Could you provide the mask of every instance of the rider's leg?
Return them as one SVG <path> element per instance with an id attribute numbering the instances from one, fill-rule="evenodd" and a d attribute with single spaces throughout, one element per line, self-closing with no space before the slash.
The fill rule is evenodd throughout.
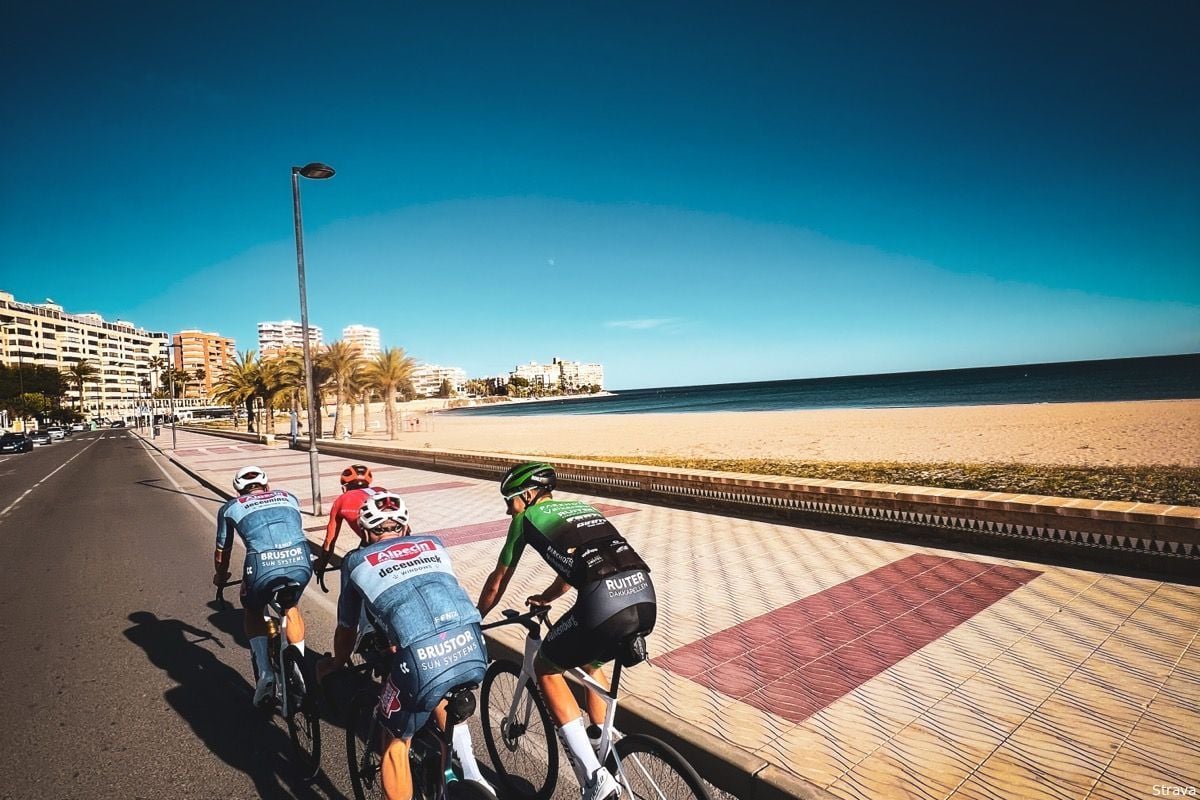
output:
<path id="1" fill-rule="evenodd" d="M 534 664 L 539 686 L 564 742 L 574 756 L 574 760 L 582 774 L 576 776 L 582 785 L 602 767 L 590 742 L 577 703 L 559 668 L 538 654 Z"/>
<path id="2" fill-rule="evenodd" d="M 286 634 L 289 643 L 297 648 L 303 656 L 305 645 L 305 624 L 298 607 L 294 607 L 288 609 L 286 613 L 288 622 Z"/>
<path id="3" fill-rule="evenodd" d="M 409 759 L 409 740 L 393 737 L 387 745 L 382 755 L 381 776 L 385 800 L 411 800 L 413 791 Z"/>
<path id="4" fill-rule="evenodd" d="M 467 722 L 454 726 L 452 734 L 452 747 L 461 764 L 464 779 L 485 783 L 474 754 L 470 731 Z M 447 723 L 446 701 L 444 700 L 431 712 L 440 730 L 445 731 Z"/>
<path id="5" fill-rule="evenodd" d="M 601 726 L 604 724 L 607 708 L 605 702 L 595 690 L 588 688 L 585 694 L 585 703 L 588 716 L 593 725 Z M 592 663 L 581 667 L 602 685 L 611 686 L 602 665 Z"/>
<path id="6" fill-rule="evenodd" d="M 244 611 L 244 629 L 249 642 L 254 662 L 260 675 L 269 671 L 268 632 L 267 622 L 264 618 L 262 608 L 246 607 Z"/>

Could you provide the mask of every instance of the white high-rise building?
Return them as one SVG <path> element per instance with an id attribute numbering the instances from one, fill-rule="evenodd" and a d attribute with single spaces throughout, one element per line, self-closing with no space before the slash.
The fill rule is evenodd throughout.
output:
<path id="1" fill-rule="evenodd" d="M 259 322 L 257 326 L 258 336 L 258 349 L 260 357 L 267 356 L 290 350 L 300 350 L 303 346 L 303 328 L 300 324 L 290 320 Z M 323 333 L 321 327 L 309 324 L 309 337 L 310 347 L 320 347 L 323 343 Z"/>
<path id="2" fill-rule="evenodd" d="M 464 395 L 467 378 L 465 370 L 455 367 L 445 367 L 434 364 L 419 364 L 413 371 L 410 378 L 416 396 L 425 396 L 429 397 L 437 395 L 444 381 L 449 381 L 456 395 Z"/>
<path id="3" fill-rule="evenodd" d="M 370 359 L 381 353 L 380 333 L 378 328 L 353 324 L 342 329 L 342 340 L 348 343 L 358 345 L 363 356 Z"/>
<path id="4" fill-rule="evenodd" d="M 550 364 L 540 365 L 535 361 L 515 367 L 510 376 L 524 378 L 534 387 L 550 389 L 557 388 L 567 392 L 573 392 L 584 390 L 593 385 L 604 387 L 604 370 L 601 364 L 593 363 L 589 364 L 573 361 L 563 361 L 554 357 Z"/>

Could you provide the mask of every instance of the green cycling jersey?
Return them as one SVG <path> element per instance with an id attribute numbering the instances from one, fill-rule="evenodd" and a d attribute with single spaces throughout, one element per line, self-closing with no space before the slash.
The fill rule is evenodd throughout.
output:
<path id="1" fill-rule="evenodd" d="M 599 510 L 581 501 L 548 499 L 528 507 L 512 518 L 499 562 L 512 569 L 518 562 L 526 544 L 532 546 L 559 576 L 576 588 L 609 574 L 628 569 L 648 569 L 617 530 Z"/>

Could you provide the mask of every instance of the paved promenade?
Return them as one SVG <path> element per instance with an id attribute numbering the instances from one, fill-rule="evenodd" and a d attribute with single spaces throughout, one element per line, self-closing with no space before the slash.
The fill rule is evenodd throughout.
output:
<path id="1" fill-rule="evenodd" d="M 658 628 L 650 639 L 652 663 L 629 670 L 625 692 L 770 764 L 785 792 L 842 798 L 907 798 L 969 800 L 989 798 L 1151 798 L 1200 785 L 1200 588 L 858 538 L 810 529 L 567 493 L 595 504 L 608 514 L 651 566 L 660 602 Z M 494 482 L 372 463 L 377 482 L 404 495 L 416 531 L 438 533 L 453 550 L 459 576 L 474 597 L 493 566 L 509 523 Z M 265 468 L 274 487 L 291 490 L 311 509 L 307 453 L 180 431 L 173 454 L 166 429 L 154 443 L 199 477 L 226 488 L 236 467 L 253 462 Z M 547 586 L 554 575 L 530 553 L 516 571 L 504 602 L 515 603 Z M 321 456 L 321 485 L 327 511 L 346 460 Z M 325 520 L 312 518 L 307 528 L 312 541 L 322 540 Z M 356 537 L 344 526 L 337 551 L 353 548 Z"/>

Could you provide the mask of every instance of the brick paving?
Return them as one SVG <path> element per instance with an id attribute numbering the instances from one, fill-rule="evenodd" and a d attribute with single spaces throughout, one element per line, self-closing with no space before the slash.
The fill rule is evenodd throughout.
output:
<path id="1" fill-rule="evenodd" d="M 651 639 L 651 663 L 628 672 L 623 691 L 766 760 L 840 798 L 905 798 L 971 800 L 986 798 L 1143 798 L 1165 794 L 1164 787 L 1200 787 L 1200 591 L 1198 587 L 939 550 L 765 522 L 564 493 L 594 503 L 611 516 L 652 568 L 660 605 L 658 627 Z M 389 465 L 370 464 L 379 481 L 404 493 L 416 531 L 441 534 L 452 549 L 459 577 L 474 595 L 492 567 L 508 523 L 494 483 Z M 174 458 L 216 485 L 227 486 L 236 467 L 255 462 L 266 468 L 274 486 L 291 490 L 310 508 L 308 454 L 180 431 Z M 535 557 L 521 561 L 505 597 L 515 603 L 547 586 L 554 575 Z M 342 459 L 321 457 L 321 484 L 326 503 L 336 495 Z M 337 551 L 353 548 L 356 537 L 343 525 Z M 318 542 L 324 525 L 315 519 L 306 528 Z"/>

